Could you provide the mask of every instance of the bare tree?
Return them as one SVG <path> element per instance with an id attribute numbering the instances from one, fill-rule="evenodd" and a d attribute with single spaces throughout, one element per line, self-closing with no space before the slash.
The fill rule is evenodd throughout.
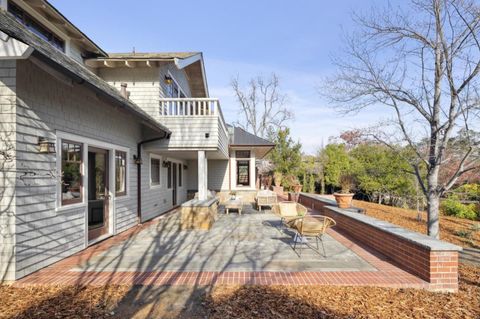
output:
<path id="1" fill-rule="evenodd" d="M 427 201 L 428 223 L 428 235 L 439 239 L 439 205 L 441 196 L 465 173 L 479 169 L 479 141 L 467 137 L 467 144 L 452 153 L 451 138 L 461 130 L 468 132 L 478 128 L 479 122 L 480 20 L 480 6 L 472 0 L 411 0 L 404 8 L 387 6 L 384 10 L 372 9 L 367 16 L 353 15 L 360 31 L 345 37 L 346 46 L 345 55 L 333 60 L 339 70 L 334 76 L 328 79 L 322 89 L 341 112 L 357 112 L 367 107 L 388 107 L 392 112 L 392 119 L 374 135 L 377 140 L 393 148 L 399 145 L 410 147 L 413 154 L 412 167 Z M 453 166 L 448 177 L 443 181 L 438 178 L 444 168 Z"/>
<path id="2" fill-rule="evenodd" d="M 286 107 L 287 95 L 280 93 L 280 86 L 278 77 L 274 72 L 269 79 L 259 76 L 251 79 L 248 83 L 247 88 L 241 87 L 238 76 L 232 80 L 231 85 L 234 91 L 240 107 L 239 112 L 242 116 L 241 120 L 235 122 L 235 124 L 256 135 L 265 138 L 272 138 L 279 129 L 285 129 L 287 121 L 293 119 L 293 113 Z"/>

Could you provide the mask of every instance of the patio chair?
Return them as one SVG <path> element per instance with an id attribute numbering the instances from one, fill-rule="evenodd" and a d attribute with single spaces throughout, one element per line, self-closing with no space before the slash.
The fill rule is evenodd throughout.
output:
<path id="1" fill-rule="evenodd" d="M 276 215 L 280 217 L 283 225 L 289 227 L 288 225 L 291 220 L 294 220 L 307 215 L 308 211 L 306 207 L 296 202 L 281 202 L 272 206 L 272 212 Z"/>
<path id="2" fill-rule="evenodd" d="M 320 254 L 319 249 L 319 240 L 322 245 L 323 253 L 324 257 L 327 257 L 323 241 L 323 237 L 329 227 L 332 227 L 336 225 L 336 222 L 331 218 L 326 216 L 316 215 L 311 215 L 309 216 L 299 217 L 295 219 L 289 221 L 288 225 L 297 232 L 294 238 L 294 251 L 297 252 L 296 248 L 299 238 L 301 243 L 301 248 L 298 254 L 299 254 L 300 258 L 303 248 L 303 243 Z M 308 242 L 308 238 L 315 238 L 316 244 L 316 251 Z"/>

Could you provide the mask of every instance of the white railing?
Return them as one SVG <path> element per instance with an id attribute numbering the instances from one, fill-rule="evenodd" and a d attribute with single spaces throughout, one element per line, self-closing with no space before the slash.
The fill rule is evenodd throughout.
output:
<path id="1" fill-rule="evenodd" d="M 213 98 L 161 98 L 159 104 L 159 115 L 167 117 L 180 116 L 190 117 L 199 116 L 219 116 L 222 128 L 228 135 L 227 128 L 220 105 L 219 99 Z"/>
<path id="2" fill-rule="evenodd" d="M 160 105 L 159 114 L 162 116 L 202 116 L 217 115 L 221 114 L 220 108 L 220 104 L 218 99 L 205 98 L 164 98 L 160 100 Z"/>

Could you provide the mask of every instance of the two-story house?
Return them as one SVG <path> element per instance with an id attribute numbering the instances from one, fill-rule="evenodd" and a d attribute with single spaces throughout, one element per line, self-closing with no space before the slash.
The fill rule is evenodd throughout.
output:
<path id="1" fill-rule="evenodd" d="M 227 125 L 223 116 L 219 100 L 209 96 L 203 57 L 199 52 L 107 54 L 46 0 L 0 0 L 0 279 L 15 280 L 79 251 L 102 240 L 169 211 L 197 194 L 199 200 L 207 199 L 208 189 L 227 194 L 232 191 L 251 193 L 255 192 L 257 179 L 255 163 L 269 152 L 275 145 L 236 127 Z"/>

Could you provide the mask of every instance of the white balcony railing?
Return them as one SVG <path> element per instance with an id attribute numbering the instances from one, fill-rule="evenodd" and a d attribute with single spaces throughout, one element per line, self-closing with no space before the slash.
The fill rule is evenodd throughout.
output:
<path id="1" fill-rule="evenodd" d="M 179 117 L 177 116 L 186 117 L 209 116 L 218 116 L 223 130 L 228 134 L 225 121 L 223 115 L 220 105 L 219 99 L 213 98 L 160 98 L 159 115 L 163 117 Z"/>
<path id="2" fill-rule="evenodd" d="M 164 98 L 160 100 L 160 116 L 199 116 L 220 115 L 221 113 L 219 99 L 203 98 Z"/>

